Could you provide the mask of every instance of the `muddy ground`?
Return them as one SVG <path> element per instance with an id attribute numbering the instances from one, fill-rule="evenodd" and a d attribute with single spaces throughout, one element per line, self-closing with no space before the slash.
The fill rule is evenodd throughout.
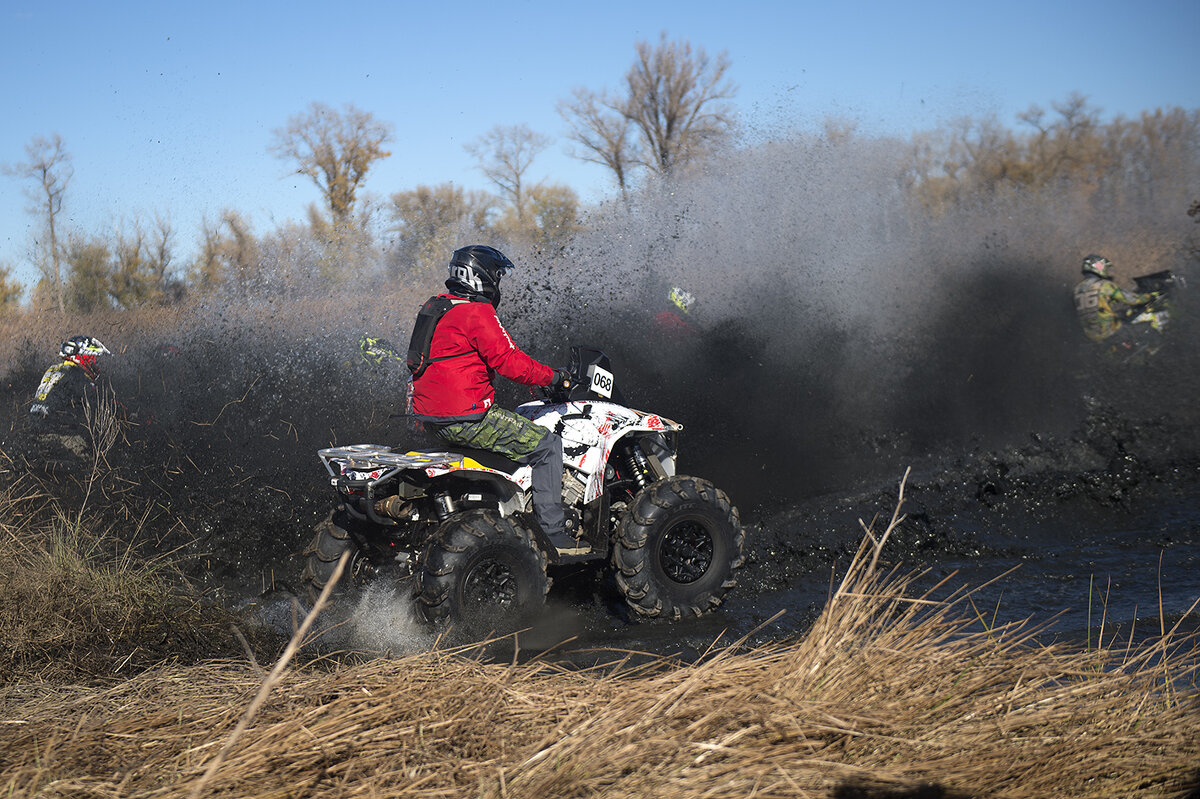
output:
<path id="1" fill-rule="evenodd" d="M 1071 316 L 1036 308 L 982 325 L 949 313 L 923 341 L 868 345 L 834 329 L 810 337 L 803 349 L 745 320 L 718 320 L 677 341 L 657 338 L 646 313 L 617 315 L 602 324 L 581 320 L 572 340 L 599 345 L 612 356 L 630 404 L 684 422 L 679 471 L 709 478 L 729 492 L 748 527 L 748 561 L 724 624 L 751 629 L 784 604 L 791 617 L 780 634 L 796 632 L 820 601 L 828 581 L 862 537 L 858 521 L 891 516 L 901 478 L 910 467 L 904 510 L 908 516 L 887 549 L 893 561 L 937 569 L 1036 557 L 1050 538 L 1061 551 L 1098 528 L 1129 530 L 1159 507 L 1181 503 L 1172 535 L 1194 561 L 1200 525 L 1200 415 L 1195 400 L 1200 382 L 1193 327 L 1179 323 L 1168 346 L 1146 365 L 1130 366 L 1099 358 L 1079 341 Z M 372 369 L 358 358 L 355 331 L 340 329 L 297 334 L 292 328 L 235 321 L 199 324 L 170 340 L 131 332 L 107 361 L 105 379 L 120 399 L 128 422 L 124 439 L 112 452 L 102 491 L 88 500 L 92 518 L 145 519 L 125 527 L 147 552 L 176 552 L 188 577 L 216 601 L 231 604 L 297 592 L 301 550 L 332 499 L 316 450 L 337 443 L 417 444 L 402 417 L 403 365 Z M 44 455 L 22 429 L 29 398 L 54 351 L 30 339 L 2 377 L 3 449 L 32 463 L 31 474 L 70 503 L 80 501 L 79 470 L 37 468 Z M 634 631 L 602 573 L 559 573 L 550 599 L 601 642 L 655 645 L 655 636 Z M 509 326 L 520 341 L 535 340 L 539 328 L 516 313 Z M 526 348 L 550 363 L 564 362 L 565 346 Z M 528 390 L 508 385 L 500 391 L 509 406 L 528 397 Z M 714 631 L 703 624 L 692 631 L 699 641 Z M 1147 553 L 1163 543 L 1146 539 Z"/>

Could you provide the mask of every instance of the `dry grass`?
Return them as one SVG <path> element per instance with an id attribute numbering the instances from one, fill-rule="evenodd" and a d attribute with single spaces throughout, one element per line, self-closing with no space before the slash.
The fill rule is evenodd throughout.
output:
<path id="1" fill-rule="evenodd" d="M 127 675 L 172 658 L 195 662 L 201 653 L 239 650 L 231 645 L 230 614 L 202 603 L 199 597 L 186 592 L 168 560 L 147 563 L 122 544 L 112 529 L 93 530 L 72 514 L 56 511 L 42 528 L 21 527 L 16 533 L 6 527 L 0 546 L 0 558 L 7 572 L 0 584 L 0 683 L 20 681 L 57 682 Z"/>
<path id="2" fill-rule="evenodd" d="M 1196 788 L 1200 750 L 1194 677 L 1199 653 L 1194 640 L 1168 638 L 1133 648 L 1110 641 L 1088 651 L 1038 645 L 1026 628 L 987 629 L 958 611 L 966 606 L 909 596 L 910 577 L 877 571 L 876 557 L 892 528 L 867 534 L 861 551 L 814 627 L 802 640 L 756 648 L 725 647 L 690 665 L 625 660 L 597 670 L 574 670 L 548 662 L 485 664 L 467 649 L 277 671 L 269 682 L 245 664 L 225 662 L 189 667 L 163 666 L 109 687 L 9 686 L 0 693 L 0 796 L 60 796 L 451 797 L 897 797 L 914 796 L 1079 797 L 1183 796 Z"/>
<path id="3" fill-rule="evenodd" d="M 147 667 L 177 658 L 193 662 L 221 651 L 239 651 L 233 646 L 232 613 L 201 602 L 181 578 L 169 554 L 144 557 L 137 546 L 144 517 L 122 526 L 97 520 L 87 502 L 109 476 L 106 453 L 122 432 L 110 397 L 87 409 L 92 444 L 81 468 L 83 478 L 77 504 L 71 505 L 0 451 L 0 560 L 6 576 L 0 582 L 0 684 L 23 682 L 56 683 L 133 674 Z"/>

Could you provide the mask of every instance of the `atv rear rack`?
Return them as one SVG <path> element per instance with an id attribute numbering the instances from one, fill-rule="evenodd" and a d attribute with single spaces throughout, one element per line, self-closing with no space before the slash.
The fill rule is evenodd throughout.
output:
<path id="1" fill-rule="evenodd" d="M 447 468 L 461 462 L 463 456 L 445 452 L 412 452 L 400 453 L 387 446 L 372 444 L 354 445 L 322 449 L 317 452 L 330 476 L 330 481 L 343 499 L 343 504 L 352 516 L 384 526 L 394 526 L 396 521 L 378 515 L 374 508 L 376 489 L 390 482 L 402 472 L 410 469 Z"/>

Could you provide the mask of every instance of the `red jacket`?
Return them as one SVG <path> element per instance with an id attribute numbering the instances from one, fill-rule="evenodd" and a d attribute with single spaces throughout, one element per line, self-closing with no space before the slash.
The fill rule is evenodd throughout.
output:
<path id="1" fill-rule="evenodd" d="M 553 369 L 533 359 L 517 347 L 501 324 L 492 305 L 485 302 L 463 302 L 450 309 L 437 324 L 430 346 L 430 364 L 412 386 L 413 414 L 424 419 L 438 421 L 474 420 L 482 417 L 494 402 L 493 378 L 496 373 L 525 385 L 549 385 L 553 379 Z"/>

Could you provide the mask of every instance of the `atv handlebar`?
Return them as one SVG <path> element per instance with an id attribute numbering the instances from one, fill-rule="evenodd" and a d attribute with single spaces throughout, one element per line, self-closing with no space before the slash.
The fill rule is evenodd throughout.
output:
<path id="1" fill-rule="evenodd" d="M 611 362 L 606 354 L 596 347 L 571 346 L 570 368 L 554 368 L 555 375 L 551 384 L 541 387 L 542 397 L 555 403 L 585 400 L 609 400 L 621 403 L 625 402 L 612 372 Z"/>
<path id="2" fill-rule="evenodd" d="M 560 370 L 556 370 L 555 378 L 553 382 L 546 386 L 541 387 L 541 392 L 544 398 L 555 403 L 563 403 L 571 400 L 571 394 L 577 384 L 574 377 L 569 375 L 560 378 L 558 374 Z"/>

